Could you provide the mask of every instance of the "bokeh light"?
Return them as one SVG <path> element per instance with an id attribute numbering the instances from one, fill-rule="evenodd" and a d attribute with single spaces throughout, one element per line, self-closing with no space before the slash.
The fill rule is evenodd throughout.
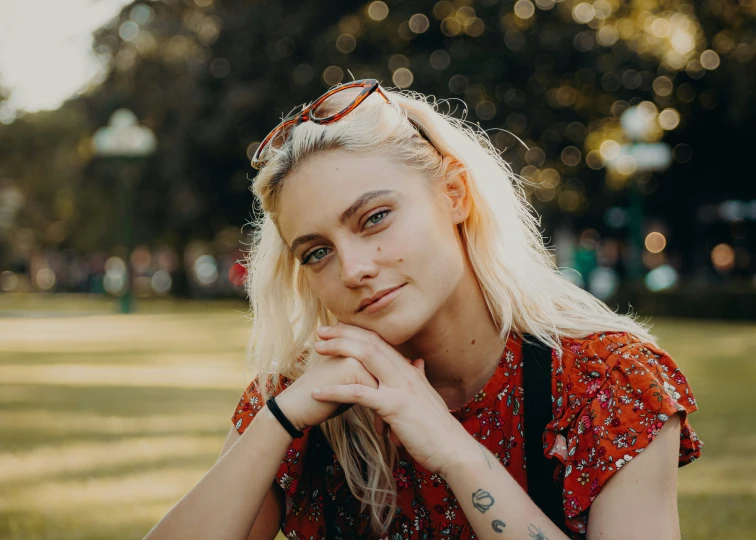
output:
<path id="1" fill-rule="evenodd" d="M 103 281 L 103 286 L 106 292 L 115 296 L 119 296 L 125 293 L 128 281 L 127 268 L 125 261 L 121 258 L 116 256 L 112 256 L 107 259 L 104 266 L 105 274 Z"/>
<path id="2" fill-rule="evenodd" d="M 711 252 L 711 259 L 712 263 L 717 270 L 723 272 L 729 271 L 733 268 L 735 260 L 735 252 L 730 244 L 722 243 L 714 247 Z"/>
<path id="3" fill-rule="evenodd" d="M 429 21 L 426 15 L 419 13 L 412 16 L 409 21 L 409 27 L 411 31 L 417 34 L 423 33 L 427 31 L 430 25 Z"/>
<path id="4" fill-rule="evenodd" d="M 616 271 L 610 268 L 600 266 L 591 272 L 588 282 L 588 289 L 591 294 L 602 300 L 606 300 L 612 297 L 615 293 L 619 285 L 619 279 Z"/>
<path id="5" fill-rule="evenodd" d="M 344 75 L 343 71 L 340 67 L 335 65 L 328 66 L 323 72 L 322 75 L 323 80 L 327 85 L 332 86 L 336 85 L 342 82 Z"/>
<path id="6" fill-rule="evenodd" d="M 240 286 L 243 285 L 247 276 L 247 272 L 246 268 L 243 264 L 239 263 L 234 263 L 229 270 L 228 278 L 231 283 L 236 286 Z"/>
<path id="7" fill-rule="evenodd" d="M 663 129 L 668 131 L 677 128 L 680 122 L 680 115 L 675 109 L 671 108 L 664 109 L 659 115 L 658 120 L 659 124 Z"/>
<path id="8" fill-rule="evenodd" d="M 7 292 L 11 292 L 15 291 L 17 287 L 19 282 L 19 278 L 14 272 L 6 270 L 0 273 L 0 290 Z"/>
<path id="9" fill-rule="evenodd" d="M 355 50 L 357 42 L 354 36 L 350 34 L 346 33 L 339 36 L 336 41 L 336 47 L 341 53 L 346 54 L 350 53 Z"/>
<path id="10" fill-rule="evenodd" d="M 172 285 L 172 279 L 169 273 L 164 270 L 158 270 L 151 276 L 150 285 L 155 294 L 160 295 L 165 295 L 170 292 Z"/>
<path id="11" fill-rule="evenodd" d="M 431 53 L 429 60 L 432 67 L 437 70 L 441 70 L 445 69 L 450 65 L 451 59 L 449 55 L 446 51 L 441 49 L 442 50 L 437 50 Z"/>
<path id="12" fill-rule="evenodd" d="M 35 276 L 35 281 L 38 288 L 43 291 L 48 291 L 54 288 L 56 282 L 56 278 L 55 274 L 49 267 L 45 267 L 38 270 Z"/>
<path id="13" fill-rule="evenodd" d="M 528 19 L 532 17 L 535 13 L 535 8 L 533 4 L 530 0 L 518 0 L 514 6 L 514 12 L 516 16 L 522 19 Z"/>
<path id="14" fill-rule="evenodd" d="M 389 9 L 386 3 L 379 0 L 369 3 L 367 12 L 369 17 L 376 22 L 384 20 L 389 14 Z"/>
<path id="15" fill-rule="evenodd" d="M 395 85 L 400 88 L 408 88 L 412 83 L 414 79 L 413 73 L 408 69 L 403 67 L 399 68 L 393 73 L 392 80 Z"/>
<path id="16" fill-rule="evenodd" d="M 701 53 L 700 62 L 703 67 L 708 70 L 713 70 L 719 67 L 720 63 L 720 58 L 718 54 L 714 51 L 709 48 Z"/>
<path id="17" fill-rule="evenodd" d="M 203 286 L 209 286 L 215 283 L 218 278 L 218 268 L 216 258 L 209 254 L 204 254 L 197 258 L 193 266 L 193 272 L 198 283 Z"/>
<path id="18" fill-rule="evenodd" d="M 575 22 L 585 24 L 589 23 L 590 21 L 594 19 L 596 12 L 592 4 L 586 2 L 582 2 L 575 5 L 572 11 L 572 16 Z"/>
<path id="19" fill-rule="evenodd" d="M 610 139 L 605 141 L 601 143 L 600 150 L 601 155 L 605 160 L 610 161 L 616 159 L 620 154 L 620 145 L 615 141 Z"/>
<path id="20" fill-rule="evenodd" d="M 448 17 L 442 20 L 440 28 L 443 34 L 449 37 L 455 36 L 459 34 L 462 28 L 462 26 L 456 18 L 452 17 Z"/>
<path id="21" fill-rule="evenodd" d="M 644 244 L 647 250 L 652 253 L 658 253 L 664 250 L 666 246 L 666 238 L 662 233 L 658 232 L 652 232 L 647 235 L 645 239 Z"/>
<path id="22" fill-rule="evenodd" d="M 663 264 L 651 270 L 645 277 L 644 281 L 647 288 L 651 291 L 656 292 L 671 289 L 677 284 L 679 278 L 676 270 L 669 265 Z"/>

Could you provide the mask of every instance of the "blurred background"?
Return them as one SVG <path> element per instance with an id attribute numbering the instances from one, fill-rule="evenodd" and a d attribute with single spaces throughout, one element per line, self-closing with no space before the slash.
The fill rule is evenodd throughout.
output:
<path id="1" fill-rule="evenodd" d="M 617 310 L 649 317 L 660 340 L 688 376 L 701 409 L 690 421 L 706 445 L 701 460 L 680 470 L 680 510 L 684 538 L 750 538 L 756 522 L 756 430 L 753 423 L 756 332 L 756 179 L 751 161 L 756 115 L 756 0 L 500 0 L 324 2 L 213 0 L 0 0 L 0 537 L 18 539 L 141 538 L 215 463 L 240 394 L 249 381 L 242 361 L 249 323 L 243 281 L 255 202 L 249 189 L 255 173 L 248 162 L 260 141 L 287 113 L 341 82 L 371 77 L 388 87 L 419 91 L 437 98 L 441 111 L 480 125 L 520 177 L 563 274 Z"/>

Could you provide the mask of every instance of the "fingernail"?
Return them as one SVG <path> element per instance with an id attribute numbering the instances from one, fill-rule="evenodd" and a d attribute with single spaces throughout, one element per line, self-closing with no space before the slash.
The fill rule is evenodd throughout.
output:
<path id="1" fill-rule="evenodd" d="M 314 395 L 320 394 L 321 390 L 321 388 L 317 387 L 319 388 L 315 388 L 311 389 L 311 394 Z"/>
<path id="2" fill-rule="evenodd" d="M 325 332 L 329 330 L 330 328 L 330 326 L 320 326 L 318 330 L 321 332 Z"/>
<path id="3" fill-rule="evenodd" d="M 314 344 L 316 348 L 319 348 L 323 346 L 324 342 L 325 341 L 318 341 Z"/>

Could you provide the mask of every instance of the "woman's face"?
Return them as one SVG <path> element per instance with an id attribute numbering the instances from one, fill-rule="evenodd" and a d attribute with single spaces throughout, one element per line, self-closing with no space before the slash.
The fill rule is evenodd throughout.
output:
<path id="1" fill-rule="evenodd" d="M 423 174 L 383 156 L 332 150 L 311 157 L 285 179 L 280 201 L 279 225 L 284 241 L 303 266 L 304 275 L 315 295 L 342 322 L 375 331 L 393 345 L 402 344 L 417 333 L 445 305 L 462 277 L 465 263 L 464 251 L 456 226 L 466 218 L 469 211 L 461 200 L 443 191 L 433 195 Z M 359 310 L 362 301 L 384 290 L 399 287 L 391 300 L 379 309 Z M 459 176 L 443 184 L 453 187 Z"/>

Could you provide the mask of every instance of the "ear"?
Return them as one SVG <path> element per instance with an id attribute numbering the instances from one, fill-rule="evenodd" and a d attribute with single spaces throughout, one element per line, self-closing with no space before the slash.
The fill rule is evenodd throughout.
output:
<path id="1" fill-rule="evenodd" d="M 443 159 L 449 163 L 446 166 L 447 173 L 442 186 L 442 191 L 449 210 L 451 212 L 454 224 L 459 224 L 463 222 L 468 218 L 472 204 L 472 198 L 469 188 L 468 175 L 461 163 L 452 157 L 448 156 Z"/>

